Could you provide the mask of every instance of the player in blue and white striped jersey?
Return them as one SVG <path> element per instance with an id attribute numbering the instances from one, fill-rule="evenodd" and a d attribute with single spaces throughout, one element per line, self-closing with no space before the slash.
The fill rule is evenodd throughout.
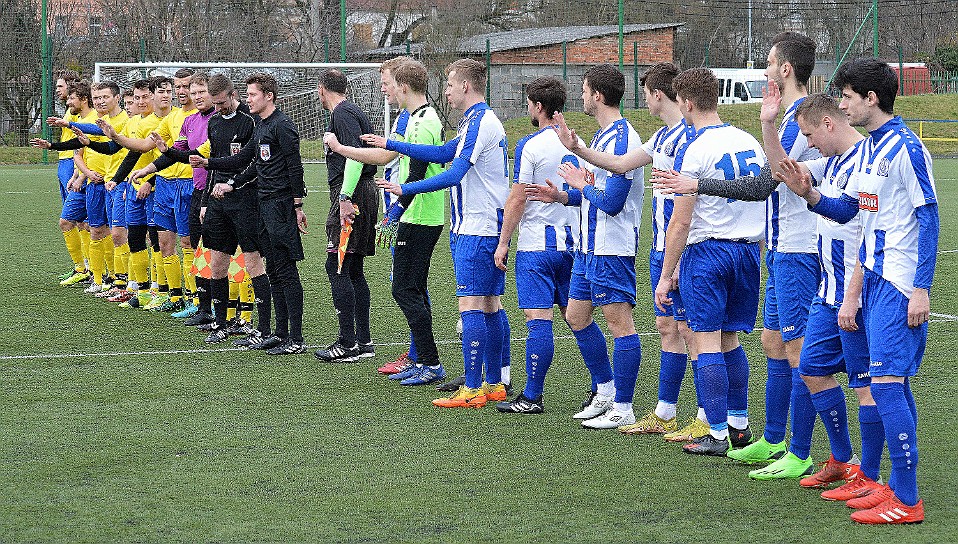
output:
<path id="1" fill-rule="evenodd" d="M 564 108 L 566 99 L 565 83 L 554 77 L 539 77 L 527 85 L 527 108 L 533 126 L 542 128 L 516 142 L 513 186 L 505 205 L 503 225 L 495 255 L 496 266 L 505 271 L 511 236 L 518 227 L 519 232 L 515 263 L 515 277 L 519 306 L 524 312 L 528 334 L 526 342 L 526 367 L 527 379 L 524 390 L 514 400 L 497 403 L 497 409 L 504 413 L 540 413 L 544 410 L 542 397 L 545 376 L 554 358 L 553 306 L 558 306 L 564 318 L 566 312 L 575 242 L 578 236 L 578 212 L 574 209 L 526 200 L 525 188 L 530 185 L 545 186 L 550 178 L 557 179 L 559 164 L 568 161 L 578 166 L 578 159 L 564 148 L 553 124 L 553 115 Z"/>
<path id="2" fill-rule="evenodd" d="M 456 138 L 441 146 L 411 144 L 369 135 L 363 137 L 367 142 L 420 160 L 437 163 L 452 163 L 448 170 L 425 180 L 399 185 L 381 181 L 379 186 L 396 195 L 413 195 L 453 187 L 453 230 L 457 236 L 454 259 L 460 313 L 463 324 L 463 351 L 466 383 L 450 397 L 435 400 L 434 404 L 441 407 L 480 407 L 490 400 L 505 400 L 506 392 L 502 380 L 504 323 L 508 323 L 499 298 L 504 291 L 505 274 L 494 265 L 494 255 L 502 225 L 504 203 L 509 191 L 506 133 L 500 121 L 484 101 L 486 71 L 482 63 L 469 59 L 460 59 L 447 66 L 446 96 L 451 106 L 464 112 Z M 483 383 L 483 363 L 485 363 L 486 379 Z"/>
<path id="3" fill-rule="evenodd" d="M 585 363 L 590 372 L 596 394 L 585 408 L 573 416 L 586 427 L 608 429 L 636 423 L 632 403 L 641 357 L 641 347 L 632 316 L 636 293 L 635 260 L 643 200 L 642 169 L 619 174 L 587 164 L 587 177 L 580 169 L 565 163 L 559 170 L 571 188 L 567 191 L 557 192 L 555 185 L 528 187 L 527 192 L 532 198 L 580 206 L 580 233 L 572 274 L 566 318 L 572 328 Z M 619 113 L 619 104 L 625 88 L 624 75 L 608 63 L 589 68 L 584 75 L 582 96 L 585 113 L 594 116 L 601 127 L 592 140 L 591 149 L 622 156 L 641 147 L 641 140 L 630 124 Z M 596 306 L 600 307 L 614 338 L 614 372 L 609 360 L 605 336 L 591 317 Z"/>
<path id="4" fill-rule="evenodd" d="M 616 173 L 621 173 L 651 164 L 655 170 L 671 170 L 677 153 L 689 135 L 691 127 L 686 123 L 678 107 L 671 80 L 680 72 L 673 63 L 660 63 L 649 68 L 640 80 L 644 91 L 646 104 L 651 114 L 667 123 L 638 149 L 621 156 L 601 152 L 576 144 L 580 141 L 566 125 L 561 115 L 557 116 L 558 128 L 564 145 L 589 163 Z M 698 415 L 680 430 L 676 430 L 677 399 L 686 370 L 688 358 L 685 352 L 690 351 L 694 371 L 696 357 L 687 338 L 691 333 L 684 322 L 684 310 L 676 292 L 672 296 L 674 303 L 662 311 L 652 304 L 661 343 L 658 400 L 657 405 L 635 424 L 624 426 L 619 431 L 629 434 L 666 433 L 666 440 L 679 441 L 689 440 L 709 432 L 704 412 L 700 406 Z M 651 223 L 653 240 L 650 255 L 650 278 L 653 290 L 658 281 L 665 245 L 665 234 L 673 210 L 673 196 L 653 190 Z"/>
<path id="5" fill-rule="evenodd" d="M 656 302 L 660 309 L 672 301 L 668 293 L 674 288 L 673 274 L 679 265 L 679 287 L 698 355 L 698 387 L 710 427 L 710 433 L 694 440 L 683 448 L 689 453 L 723 455 L 729 448 L 729 427 L 733 427 L 732 442 L 741 444 L 749 439 L 747 410 L 748 362 L 736 332 L 752 330 L 758 305 L 759 275 L 759 244 L 765 233 L 764 211 L 761 204 L 709 196 L 677 195 L 668 231 L 661 275 L 655 291 Z M 716 177 L 732 180 L 746 174 L 757 175 L 764 160 L 764 152 L 753 136 L 722 122 L 717 113 L 717 81 L 709 69 L 696 68 L 680 73 L 673 81 L 681 112 L 696 131 L 676 156 L 674 169 L 693 178 Z"/>
<path id="6" fill-rule="evenodd" d="M 917 412 L 908 378 L 916 374 L 924 353 L 930 309 L 929 292 L 933 280 L 939 230 L 938 206 L 930 155 L 912 131 L 892 112 L 899 81 L 893 69 L 877 59 L 867 58 L 845 63 L 836 73 L 835 86 L 842 90 L 841 106 L 852 125 L 865 127 L 870 133 L 862 145 L 855 172 L 839 198 L 829 198 L 813 188 L 796 163 L 785 163 L 781 177 L 812 206 L 813 211 L 842 223 L 860 215 L 864 238 L 858 255 L 863 269 L 862 308 L 870 359 L 871 392 L 879 412 L 892 461 L 888 486 L 871 485 L 867 495 L 848 500 L 848 506 L 860 510 L 851 515 L 853 521 L 868 524 L 918 523 L 924 519 L 923 504 L 918 495 L 917 477 L 918 453 L 916 436 Z"/>

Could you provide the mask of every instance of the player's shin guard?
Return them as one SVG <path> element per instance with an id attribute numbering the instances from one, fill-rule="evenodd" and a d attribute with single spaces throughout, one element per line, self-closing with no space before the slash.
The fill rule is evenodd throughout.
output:
<path id="1" fill-rule="evenodd" d="M 590 373 L 593 384 L 593 391 L 600 384 L 613 380 L 613 374 L 607 348 L 605 337 L 597 324 L 593 321 L 590 325 L 578 331 L 573 331 L 577 343 L 586 366 Z"/>
<path id="2" fill-rule="evenodd" d="M 486 328 L 486 335 L 483 358 L 485 366 L 485 381 L 490 384 L 496 384 L 501 383 L 501 372 L 503 360 L 503 348 L 501 322 L 497 312 L 493 313 L 483 314 Z"/>
<path id="3" fill-rule="evenodd" d="M 103 248 L 104 246 L 104 240 L 100 239 L 101 240 L 91 240 L 89 247 L 89 258 L 90 268 L 92 275 L 92 281 L 97 284 L 102 284 L 105 272 L 105 265 Z"/>
<path id="4" fill-rule="evenodd" d="M 914 506 L 919 501 L 917 483 L 918 451 L 916 435 L 916 424 L 908 404 L 903 383 L 892 382 L 886 383 L 877 383 L 873 381 L 871 385 L 871 391 L 882 420 L 891 462 L 891 472 L 888 483 L 898 499 L 908 506 Z"/>
<path id="5" fill-rule="evenodd" d="M 710 425 L 712 436 L 718 439 L 725 439 L 728 435 L 727 424 L 729 379 L 725 358 L 722 353 L 700 353 L 698 357 L 698 377 L 701 382 L 700 390 L 704 398 L 700 398 Z"/>
<path id="6" fill-rule="evenodd" d="M 239 308 L 240 318 L 247 322 L 252 321 L 252 312 L 255 300 L 255 295 L 251 279 L 247 274 L 240 286 L 239 297 L 240 295 L 240 304 Z"/>
<path id="7" fill-rule="evenodd" d="M 270 333 L 271 323 L 271 287 L 269 279 L 266 274 L 262 274 L 251 279 L 251 281 L 255 295 L 255 301 L 257 308 L 257 328 L 262 334 L 266 335 Z"/>
<path id="8" fill-rule="evenodd" d="M 640 338 L 635 334 L 614 339 L 613 356 L 614 363 L 613 368 L 616 394 L 614 399 L 616 403 L 632 403 L 637 379 L 641 362 L 641 347 Z"/>
<path id="9" fill-rule="evenodd" d="M 166 275 L 166 281 L 169 286 L 171 295 L 171 299 L 174 303 L 182 298 L 182 265 L 178 254 L 174 253 L 163 257 L 163 268 Z"/>
<path id="10" fill-rule="evenodd" d="M 79 231 L 79 235 L 81 243 L 81 250 L 83 258 L 90 264 L 90 250 L 91 238 L 89 230 L 84 229 L 80 228 Z"/>
<path id="11" fill-rule="evenodd" d="M 140 290 L 148 291 L 150 278 L 149 267 L 149 258 L 147 249 L 141 250 L 130 253 L 130 274 L 133 281 L 137 282 Z"/>
<path id="12" fill-rule="evenodd" d="M 502 382 L 507 385 L 511 383 L 511 327 L 509 323 L 508 317 L 504 309 L 500 309 L 497 313 L 500 322 L 500 326 L 502 334 L 502 368 L 501 372 Z"/>
<path id="13" fill-rule="evenodd" d="M 128 242 L 115 247 L 114 252 L 113 265 L 113 269 L 116 274 L 121 274 L 130 275 L 129 265 L 130 255 L 130 248 Z"/>
<path id="14" fill-rule="evenodd" d="M 877 406 L 873 405 L 860 405 L 859 410 L 859 420 L 862 443 L 861 456 L 861 470 L 868 478 L 877 481 L 880 473 L 880 466 L 885 444 L 885 430 Z"/>
<path id="15" fill-rule="evenodd" d="M 764 432 L 764 436 L 767 442 L 774 444 L 782 442 L 785 438 L 791 394 L 792 372 L 787 359 L 779 359 L 769 358 L 767 364 L 768 372 L 766 384 L 766 420 Z"/>
<path id="16" fill-rule="evenodd" d="M 747 357 L 743 347 L 740 345 L 734 349 L 723 354 L 726 365 L 728 380 L 728 417 L 735 427 L 740 429 L 748 426 L 748 397 L 749 365 Z"/>
<path id="17" fill-rule="evenodd" d="M 658 395 L 658 401 L 673 405 L 677 404 L 680 388 L 685 375 L 688 362 L 688 356 L 684 353 L 679 353 L 660 351 L 660 365 Z"/>
<path id="18" fill-rule="evenodd" d="M 816 415 L 816 411 L 812 401 L 810 392 L 800 375 L 798 368 L 792 368 L 791 400 L 790 401 L 792 413 L 792 433 L 789 450 L 800 459 L 804 460 L 809 457 L 814 426 Z"/>
<path id="19" fill-rule="evenodd" d="M 214 278 L 209 280 L 210 296 L 215 321 L 219 327 L 225 326 L 228 319 L 228 315 L 227 311 L 229 303 L 229 297 L 230 287 L 228 278 Z"/>
<path id="20" fill-rule="evenodd" d="M 527 322 L 528 335 L 526 343 L 526 367 L 527 379 L 524 391 L 524 396 L 529 399 L 535 399 L 543 394 L 545 376 L 553 361 L 555 347 L 553 333 L 553 321 L 544 319 L 534 319 Z"/>
<path id="21" fill-rule="evenodd" d="M 482 385 L 483 360 L 485 349 L 484 343 L 488 337 L 485 316 L 480 310 L 469 310 L 460 313 L 463 326 L 462 350 L 464 361 L 466 387 L 474 389 Z"/>
<path id="22" fill-rule="evenodd" d="M 192 271 L 194 256 L 194 250 L 191 248 L 183 248 L 182 272 L 183 276 L 183 284 L 186 293 L 195 294 L 197 289 L 196 278 Z"/>
<path id="23" fill-rule="evenodd" d="M 108 234 L 107 236 L 103 238 L 103 243 L 104 269 L 111 271 L 115 274 L 117 272 L 114 266 L 115 254 L 112 236 Z"/>
<path id="24" fill-rule="evenodd" d="M 228 279 L 228 286 L 227 312 L 226 316 L 229 321 L 235 318 L 238 310 L 240 289 L 239 284 Z"/>
<path id="25" fill-rule="evenodd" d="M 82 272 L 86 267 L 84 263 L 84 257 L 80 233 L 79 229 L 75 227 L 73 229 L 63 232 L 64 242 L 69 255 L 73 263 L 75 271 Z"/>
<path id="26" fill-rule="evenodd" d="M 831 454 L 836 460 L 842 462 L 848 462 L 852 455 L 852 447 L 850 439 L 845 395 L 841 387 L 835 387 L 811 394 L 811 401 L 816 411 L 824 424 L 829 440 Z M 793 426 L 793 444 L 796 432 Z M 797 410 L 793 400 L 793 411 Z M 795 453 L 794 444 L 791 449 Z M 793 385 L 793 389 L 797 386 Z"/>

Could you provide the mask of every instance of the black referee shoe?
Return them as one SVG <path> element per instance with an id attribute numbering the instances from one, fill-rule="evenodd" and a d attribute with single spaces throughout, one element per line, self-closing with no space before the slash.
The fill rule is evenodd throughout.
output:
<path id="1" fill-rule="evenodd" d="M 300 354 L 306 352 L 306 344 L 301 340 L 294 340 L 291 338 L 287 337 L 274 347 L 265 350 L 268 355 L 283 355 Z"/>
<path id="2" fill-rule="evenodd" d="M 536 399 L 530 399 L 526 397 L 521 392 L 513 401 L 504 401 L 497 403 L 496 408 L 500 413 L 535 414 L 540 414 L 544 412 L 543 398 L 541 395 Z"/>
<path id="3" fill-rule="evenodd" d="M 184 326 L 196 326 L 206 324 L 215 321 L 215 318 L 211 314 L 204 312 L 198 312 L 184 322 Z"/>
<path id="4" fill-rule="evenodd" d="M 275 335 L 264 336 L 260 335 L 256 340 L 259 341 L 253 342 L 246 346 L 248 349 L 257 350 L 268 350 L 277 347 L 285 340 Z M 252 335 L 248 338 L 252 339 Z"/>

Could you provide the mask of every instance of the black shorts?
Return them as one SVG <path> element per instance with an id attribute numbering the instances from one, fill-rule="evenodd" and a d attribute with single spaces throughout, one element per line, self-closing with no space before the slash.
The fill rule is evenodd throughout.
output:
<path id="1" fill-rule="evenodd" d="M 259 200 L 260 216 L 260 225 L 259 238 L 260 250 L 264 258 L 268 259 L 272 258 L 279 262 L 286 260 L 300 261 L 305 258 L 301 239 L 297 224 L 295 210 L 291 196 Z"/>
<path id="2" fill-rule="evenodd" d="M 208 203 L 203 225 L 203 242 L 205 247 L 230 255 L 234 254 L 238 245 L 245 252 L 259 252 L 260 213 L 257 193 L 255 187 L 246 187 L 227 193 L 223 199 L 210 198 Z"/>
<path id="3" fill-rule="evenodd" d="M 379 199 L 379 194 L 372 179 L 360 180 L 352 197 L 352 202 L 359 207 L 360 212 L 355 218 L 346 251 L 364 256 L 371 256 L 375 254 L 376 227 L 378 223 Z M 340 230 L 339 201 L 333 201 L 326 221 L 327 245 L 327 251 L 334 250 L 339 246 Z"/>

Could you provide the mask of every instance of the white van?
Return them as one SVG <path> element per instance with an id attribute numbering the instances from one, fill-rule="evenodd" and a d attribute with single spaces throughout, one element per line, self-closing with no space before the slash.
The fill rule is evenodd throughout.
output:
<path id="1" fill-rule="evenodd" d="M 757 69 L 717 68 L 711 68 L 718 81 L 718 104 L 735 104 L 761 102 L 762 98 L 762 89 L 767 85 L 767 79 L 764 70 Z"/>

